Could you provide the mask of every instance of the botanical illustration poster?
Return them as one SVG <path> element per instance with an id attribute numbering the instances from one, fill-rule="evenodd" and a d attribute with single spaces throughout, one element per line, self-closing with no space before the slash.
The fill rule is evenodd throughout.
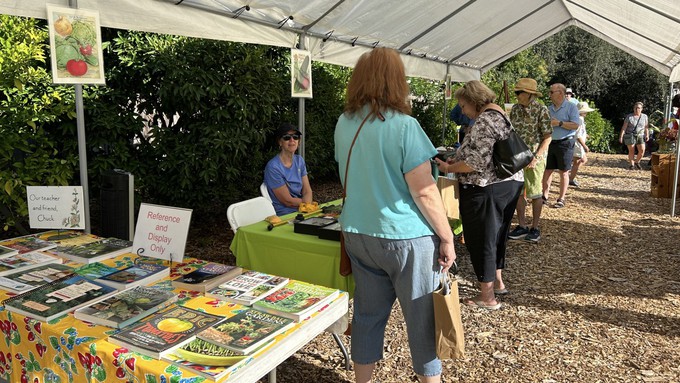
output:
<path id="1" fill-rule="evenodd" d="M 142 203 L 139 210 L 138 219 L 136 226 L 132 252 L 145 256 L 177 262 L 181 262 L 183 259 L 190 222 L 192 213 L 192 209 L 187 209 Z"/>
<path id="2" fill-rule="evenodd" d="M 54 83 L 76 84 L 105 84 L 104 72 L 99 12 L 87 10 L 52 6 L 48 4 L 47 8 L 52 72 Z"/>
<path id="3" fill-rule="evenodd" d="M 83 191 L 82 186 L 27 186 L 27 202 L 29 213 L 29 224 L 31 228 L 38 229 L 85 229 Z"/>
<path id="4" fill-rule="evenodd" d="M 445 79 L 445 100 L 448 100 L 452 98 L 451 79 L 451 74 L 446 74 Z"/>
<path id="5" fill-rule="evenodd" d="M 312 78 L 311 55 L 309 51 L 295 49 L 291 49 L 291 96 L 301 98 L 312 98 Z"/>

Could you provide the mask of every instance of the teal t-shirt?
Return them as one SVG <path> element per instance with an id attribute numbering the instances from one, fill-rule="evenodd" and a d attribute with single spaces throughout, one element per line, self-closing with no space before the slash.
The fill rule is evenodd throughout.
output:
<path id="1" fill-rule="evenodd" d="M 435 234 L 416 205 L 409 191 L 404 175 L 422 163 L 430 160 L 437 152 L 416 119 L 399 113 L 387 112 L 384 122 L 379 119 L 367 120 L 357 138 L 351 157 L 347 183 L 347 196 L 340 219 L 344 231 L 391 239 L 406 239 Z M 348 152 L 353 138 L 365 115 L 361 113 L 354 115 L 341 115 L 336 125 L 335 134 L 335 158 L 339 165 L 340 178 L 344 186 L 344 178 Z"/>

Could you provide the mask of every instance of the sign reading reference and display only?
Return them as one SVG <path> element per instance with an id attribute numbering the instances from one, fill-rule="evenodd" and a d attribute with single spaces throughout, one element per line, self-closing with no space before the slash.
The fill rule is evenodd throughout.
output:
<path id="1" fill-rule="evenodd" d="M 136 226 L 133 244 L 133 251 L 141 255 L 177 262 L 181 262 L 183 259 L 192 211 L 191 209 L 187 209 L 142 203 L 140 209 Z"/>
<path id="2" fill-rule="evenodd" d="M 27 203 L 29 214 L 29 224 L 31 228 L 38 229 L 85 229 L 83 190 L 82 186 L 27 186 Z"/>

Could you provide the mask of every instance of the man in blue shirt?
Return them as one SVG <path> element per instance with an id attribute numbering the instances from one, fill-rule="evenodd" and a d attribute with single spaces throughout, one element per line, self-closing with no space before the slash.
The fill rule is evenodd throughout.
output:
<path id="1" fill-rule="evenodd" d="M 546 169 L 544 173 L 542 183 L 544 203 L 547 203 L 550 184 L 554 170 L 558 170 L 560 175 L 560 195 L 553 207 L 560 208 L 565 206 L 564 200 L 568 186 L 570 169 L 571 169 L 575 140 L 576 131 L 579 126 L 579 115 L 577 105 L 566 100 L 566 87 L 560 83 L 556 83 L 550 86 L 550 98 L 552 102 L 548 109 L 551 117 L 551 125 L 553 129 L 552 140 L 549 146 L 546 161 Z"/>

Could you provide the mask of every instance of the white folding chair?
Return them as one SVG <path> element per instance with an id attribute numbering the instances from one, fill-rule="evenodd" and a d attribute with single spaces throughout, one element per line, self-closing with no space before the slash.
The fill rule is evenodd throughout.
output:
<path id="1" fill-rule="evenodd" d="M 238 228 L 238 227 L 247 225 L 261 221 L 267 217 L 276 214 L 272 203 L 263 197 L 256 197 L 251 199 L 235 203 L 229 206 L 227 210 L 227 215 L 229 223 L 235 234 Z"/>
<path id="2" fill-rule="evenodd" d="M 267 187 L 265 183 L 263 182 L 260 186 L 260 191 L 262 196 L 267 199 L 271 204 L 272 201 L 271 196 L 269 195 Z"/>

